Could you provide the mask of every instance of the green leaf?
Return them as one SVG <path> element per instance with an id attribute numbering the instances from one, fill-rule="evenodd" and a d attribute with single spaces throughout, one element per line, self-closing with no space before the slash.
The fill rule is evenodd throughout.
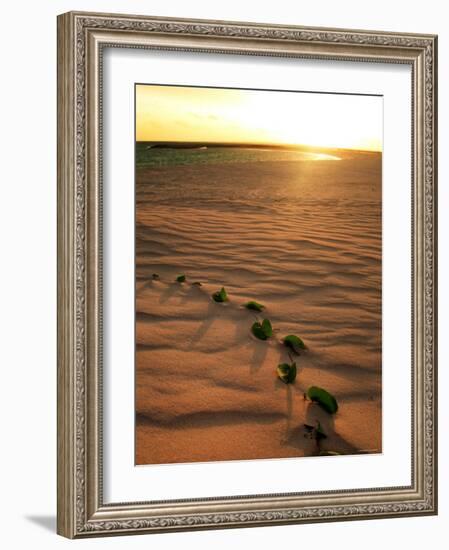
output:
<path id="1" fill-rule="evenodd" d="M 267 340 L 268 337 L 262 327 L 261 323 L 257 322 L 256 322 L 252 325 L 251 330 L 253 334 L 253 335 L 259 339 L 263 340 Z"/>
<path id="2" fill-rule="evenodd" d="M 268 319 L 264 319 L 261 326 L 263 330 L 267 337 L 271 337 L 273 335 L 273 331 L 271 323 Z"/>
<path id="3" fill-rule="evenodd" d="M 324 410 L 330 414 L 336 413 L 338 409 L 338 404 L 334 396 L 325 390 L 319 387 L 313 386 L 307 390 L 307 396 L 313 401 L 318 403 Z"/>
<path id="4" fill-rule="evenodd" d="M 179 275 L 176 279 L 177 282 L 182 283 L 186 281 L 186 276 L 184 274 L 180 274 L 182 275 Z"/>
<path id="5" fill-rule="evenodd" d="M 295 335 L 287 335 L 283 340 L 284 344 L 295 352 L 295 353 L 299 354 L 299 350 L 302 350 L 306 349 L 306 345 L 304 343 L 302 339 Z"/>
<path id="6" fill-rule="evenodd" d="M 297 374 L 297 370 L 296 363 L 294 362 L 290 364 L 286 363 L 279 364 L 277 368 L 277 373 L 279 378 L 286 384 L 293 383 L 295 379 Z"/>
<path id="7" fill-rule="evenodd" d="M 255 301 L 250 301 L 243 305 L 249 310 L 262 311 L 265 307 L 265 306 Z"/>
<path id="8" fill-rule="evenodd" d="M 228 297 L 226 291 L 224 287 L 222 287 L 220 291 L 215 292 L 212 296 L 212 297 L 215 302 L 220 302 L 218 303 L 224 302 L 228 300 Z"/>
<path id="9" fill-rule="evenodd" d="M 253 335 L 262 340 L 266 340 L 273 335 L 273 331 L 271 323 L 268 319 L 264 319 L 261 323 L 256 321 L 251 328 Z"/>

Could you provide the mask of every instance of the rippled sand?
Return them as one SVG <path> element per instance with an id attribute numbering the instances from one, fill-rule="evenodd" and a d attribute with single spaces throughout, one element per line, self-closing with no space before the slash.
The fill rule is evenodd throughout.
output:
<path id="1" fill-rule="evenodd" d="M 346 454 L 381 451 L 381 154 L 338 151 L 339 161 L 276 161 L 139 168 L 137 172 L 136 201 L 136 464 L 144 464 L 304 456 L 318 453 L 315 442 L 305 437 L 304 423 L 315 425 L 318 420 L 327 435 L 320 449 Z M 297 358 L 298 374 L 295 384 L 287 386 L 276 378 L 276 364 L 290 360 L 279 338 L 288 333 L 299 334 L 310 348 Z M 249 331 L 256 315 L 240 306 L 251 298 L 263 303 L 277 333 L 269 342 L 257 341 Z M 302 396 L 310 385 L 320 385 L 335 394 L 340 410 L 332 417 Z M 215 304 L 209 296 L 224 285 L 231 300 L 226 304 Z M 176 275 L 186 273 L 187 283 L 175 283 Z M 152 273 L 159 274 L 160 280 L 152 280 Z M 200 280 L 202 287 L 189 284 Z"/>

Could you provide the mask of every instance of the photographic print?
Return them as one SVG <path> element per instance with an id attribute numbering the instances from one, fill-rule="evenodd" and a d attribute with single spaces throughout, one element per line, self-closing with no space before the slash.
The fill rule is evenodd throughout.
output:
<path id="1" fill-rule="evenodd" d="M 136 236 L 135 240 L 136 312 L 136 464 L 153 464 L 377 453 L 382 451 L 381 424 L 381 300 L 382 96 L 285 91 L 166 86 L 140 84 L 135 87 Z"/>

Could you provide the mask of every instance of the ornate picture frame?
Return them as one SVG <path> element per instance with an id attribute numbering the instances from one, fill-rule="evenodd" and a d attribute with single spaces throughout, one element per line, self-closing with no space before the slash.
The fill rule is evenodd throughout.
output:
<path id="1" fill-rule="evenodd" d="M 437 36 L 429 35 L 298 27 L 244 23 L 72 12 L 58 16 L 58 514 L 57 533 L 70 538 L 158 532 L 425 515 L 437 514 L 437 237 L 436 233 L 437 193 Z M 105 48 L 123 48 L 210 54 L 280 57 L 407 65 L 411 68 L 412 178 L 411 276 L 412 280 L 411 343 L 411 378 L 411 445 L 410 454 L 411 484 L 403 486 L 248 495 L 166 500 L 154 500 L 150 492 L 146 501 L 108 502 L 104 501 L 103 390 L 103 275 L 102 252 L 103 165 L 102 150 L 102 58 Z"/>

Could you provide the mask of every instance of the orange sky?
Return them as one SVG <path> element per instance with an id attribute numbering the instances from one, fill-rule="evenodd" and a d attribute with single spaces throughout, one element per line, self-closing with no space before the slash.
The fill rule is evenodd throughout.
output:
<path id="1" fill-rule="evenodd" d="M 382 147 L 382 128 L 383 106 L 381 97 L 309 93 L 267 91 L 144 85 L 136 85 L 136 140 L 144 141 L 233 142 L 295 144 L 380 151 Z"/>

